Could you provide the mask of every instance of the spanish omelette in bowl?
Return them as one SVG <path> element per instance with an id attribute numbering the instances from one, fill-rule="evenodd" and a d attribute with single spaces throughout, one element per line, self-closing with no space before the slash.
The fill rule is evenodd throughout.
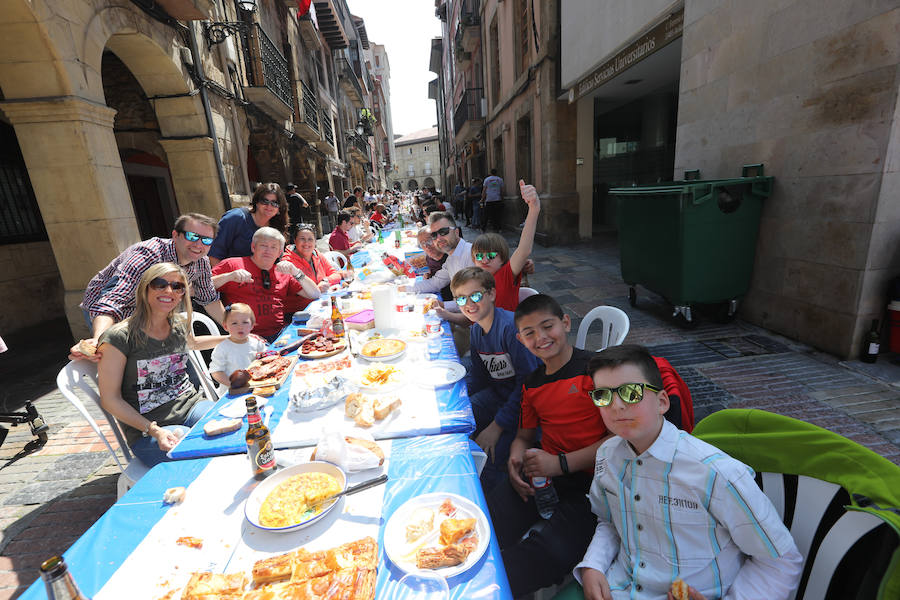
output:
<path id="1" fill-rule="evenodd" d="M 340 498 L 316 504 L 319 500 L 336 495 L 346 489 L 346 475 L 340 467 L 323 461 L 311 461 L 278 470 L 263 481 L 252 491 L 245 504 L 245 518 L 254 526 L 265 531 L 280 533 L 293 531 L 307 527 L 323 519 L 339 500 Z"/>

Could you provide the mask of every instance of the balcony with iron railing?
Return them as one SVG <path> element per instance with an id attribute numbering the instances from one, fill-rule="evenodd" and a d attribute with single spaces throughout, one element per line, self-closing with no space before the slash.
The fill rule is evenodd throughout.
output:
<path id="1" fill-rule="evenodd" d="M 335 142 L 331 117 L 328 111 L 323 107 L 320 112 L 321 116 L 321 129 L 325 144 L 328 145 L 323 149 L 333 152 L 335 151 Z"/>
<path id="2" fill-rule="evenodd" d="M 317 96 L 313 90 L 305 81 L 301 80 L 300 82 L 302 97 L 302 102 L 299 107 L 299 114 L 295 120 L 295 133 L 299 134 L 304 140 L 311 142 L 316 142 L 321 140 L 319 122 L 319 108 Z"/>
<path id="3" fill-rule="evenodd" d="M 360 84 L 359 77 L 348 60 L 342 56 L 335 59 L 335 63 L 339 77 L 340 85 L 351 101 L 359 108 L 365 107 L 364 99 L 365 95 Z"/>
<path id="4" fill-rule="evenodd" d="M 249 85 L 244 88 L 245 97 L 250 101 L 275 118 L 281 120 L 289 120 L 293 112 L 291 85 L 288 62 L 258 23 L 253 23 L 243 33 L 244 57 Z"/>
<path id="5" fill-rule="evenodd" d="M 473 52 L 480 38 L 480 0 L 464 0 L 463 4 L 460 11 L 460 18 L 457 27 L 457 41 L 465 51 Z"/>
<path id="6" fill-rule="evenodd" d="M 454 131 L 456 136 L 462 140 L 468 139 L 483 122 L 485 115 L 484 116 L 483 88 L 470 88 L 465 90 L 461 101 L 454 113 Z"/>
<path id="7" fill-rule="evenodd" d="M 348 140 L 348 149 L 350 152 L 352 157 L 361 162 L 366 162 L 370 160 L 369 145 L 367 139 L 354 133 L 347 136 Z"/>

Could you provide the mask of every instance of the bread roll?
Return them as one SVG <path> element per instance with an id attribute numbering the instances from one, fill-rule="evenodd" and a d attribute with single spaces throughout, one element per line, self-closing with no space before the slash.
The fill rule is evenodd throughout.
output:
<path id="1" fill-rule="evenodd" d="M 682 579 L 678 578 L 672 582 L 670 590 L 675 600 L 689 600 L 689 596 L 688 585 Z"/>
<path id="2" fill-rule="evenodd" d="M 373 404 L 370 400 L 361 404 L 360 409 L 354 417 L 356 424 L 361 427 L 368 428 L 374 425 L 375 417 Z"/>
<path id="3" fill-rule="evenodd" d="M 345 416 L 349 418 L 355 418 L 360 412 L 365 402 L 365 397 L 359 393 L 350 393 L 345 400 Z"/>
<path id="4" fill-rule="evenodd" d="M 78 351 L 82 354 L 86 356 L 91 356 L 96 355 L 97 347 L 93 341 L 89 339 L 84 339 L 79 342 L 78 347 Z"/>
<path id="5" fill-rule="evenodd" d="M 347 436 L 344 438 L 347 443 L 351 445 L 363 448 L 371 452 L 378 457 L 379 461 L 378 465 L 381 466 L 384 462 L 384 453 L 378 444 L 369 440 Z"/>
<path id="6" fill-rule="evenodd" d="M 374 412 L 376 420 L 383 420 L 393 411 L 400 407 L 402 401 L 397 397 L 385 397 L 383 398 L 379 398 L 375 403 Z"/>

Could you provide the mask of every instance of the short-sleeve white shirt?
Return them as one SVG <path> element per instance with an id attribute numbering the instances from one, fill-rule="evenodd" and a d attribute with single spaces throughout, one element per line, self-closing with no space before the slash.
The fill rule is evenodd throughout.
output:
<path id="1" fill-rule="evenodd" d="M 266 350 L 266 341 L 251 334 L 246 343 L 240 344 L 234 342 L 230 339 L 225 339 L 216 346 L 212 353 L 209 369 L 209 373 L 221 371 L 230 376 L 235 370 L 246 369 L 255 358 L 257 353 Z M 228 387 L 219 383 L 218 390 L 220 394 L 227 392 Z"/>

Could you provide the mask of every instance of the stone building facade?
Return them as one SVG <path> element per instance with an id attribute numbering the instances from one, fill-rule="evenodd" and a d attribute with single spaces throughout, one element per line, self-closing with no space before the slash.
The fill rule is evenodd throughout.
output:
<path id="1" fill-rule="evenodd" d="M 605 192 L 610 187 L 681 179 L 685 170 L 699 169 L 704 180 L 740 176 L 742 164 L 764 163 L 766 175 L 775 176 L 774 191 L 764 206 L 750 291 L 740 313 L 747 320 L 844 357 L 856 356 L 872 319 L 883 318 L 888 281 L 900 274 L 900 64 L 900 7 L 894 2 L 767 0 L 746 3 L 652 0 L 636 3 L 607 0 L 573 0 L 561 3 L 562 49 L 562 84 L 578 114 L 576 191 L 579 199 L 578 232 L 583 239 L 616 225 L 614 205 Z"/>
<path id="2" fill-rule="evenodd" d="M 4 219 L 0 220 L 0 259 L 13 266 L 0 274 L 0 297 L 6 301 L 0 331 L 10 332 L 65 313 L 76 337 L 87 331 L 78 305 L 88 280 L 128 245 L 152 235 L 169 236 L 176 215 L 194 211 L 217 217 L 230 207 L 246 204 L 257 182 L 296 183 L 305 197 L 318 205 L 328 188 L 338 192 L 374 181 L 371 164 L 383 162 L 369 127 L 357 132 L 363 109 L 371 110 L 371 77 L 362 56 L 368 42 L 363 21 L 349 13 L 345 0 L 316 0 L 308 14 L 298 17 L 296 3 L 283 0 L 258 0 L 251 12 L 235 4 L 188 0 L 112 2 L 105 0 L 73 0 L 69 2 L 9 0 L 0 18 L 0 171 Z M 391 110 L 382 98 L 381 111 Z"/>
<path id="3" fill-rule="evenodd" d="M 524 217 L 525 208 L 519 196 L 517 181 L 522 179 L 535 185 L 546 200 L 543 206 L 538 238 L 545 243 L 569 241 L 578 221 L 578 201 L 574 188 L 575 108 L 559 100 L 559 3 L 539 0 L 435 0 L 436 14 L 444 22 L 442 44 L 432 46 L 432 56 L 441 53 L 441 91 L 450 147 L 444 166 L 448 174 L 448 185 L 484 177 L 494 168 L 505 181 L 503 221 L 506 227 L 517 227 Z"/>
<path id="4" fill-rule="evenodd" d="M 432 127 L 407 134 L 394 140 L 397 159 L 397 166 L 392 184 L 392 188 L 407 191 L 420 189 L 424 187 L 441 189 L 442 176 L 441 165 L 441 157 L 438 141 L 438 127 Z"/>

